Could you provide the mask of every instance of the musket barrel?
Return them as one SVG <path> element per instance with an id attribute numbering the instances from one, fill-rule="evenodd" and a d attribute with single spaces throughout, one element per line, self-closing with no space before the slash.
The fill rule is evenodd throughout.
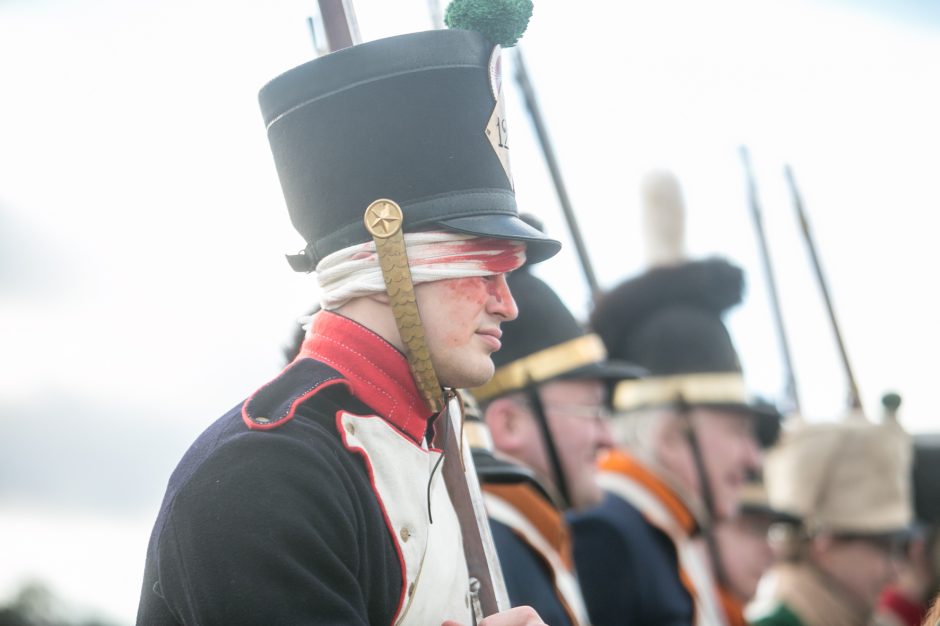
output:
<path id="1" fill-rule="evenodd" d="M 560 203 L 588 285 L 595 300 L 600 295 L 600 288 L 569 197 L 541 111 L 539 104 L 521 52 L 517 47 L 514 59 L 516 71 L 515 76 L 522 90 L 526 106 L 528 110 Z"/>
<path id="2" fill-rule="evenodd" d="M 818 283 L 823 296 L 828 314 L 838 347 L 849 387 L 849 407 L 854 410 L 861 410 L 862 406 L 859 392 L 854 373 L 850 363 L 843 338 L 835 313 L 828 285 L 819 260 L 815 243 L 809 225 L 805 210 L 790 165 L 785 165 L 785 175 L 790 189 L 794 206 L 798 216 L 802 233 L 807 246 Z"/>
<path id="3" fill-rule="evenodd" d="M 444 457 L 442 471 L 446 486 L 458 518 L 470 577 L 479 583 L 472 591 L 478 600 L 482 615 L 474 615 L 478 621 L 484 617 L 511 608 L 495 545 L 490 529 L 470 447 L 462 435 L 460 425 L 463 420 L 463 403 L 457 394 L 448 400 L 435 433 L 435 445 L 443 449 Z"/>
<path id="4" fill-rule="evenodd" d="M 318 0 L 319 9 L 322 17 L 328 45 L 331 52 L 352 46 L 357 42 L 358 36 L 355 18 L 350 5 L 342 0 Z"/>
<path id="5" fill-rule="evenodd" d="M 791 404 L 791 409 L 800 414 L 801 410 L 798 388 L 795 377 L 795 371 L 788 338 L 784 324 L 778 289 L 772 264 L 761 208 L 759 202 L 748 150 L 745 146 L 740 146 L 740 153 L 747 182 L 748 200 L 760 249 L 763 269 L 769 292 L 778 340 L 785 366 L 786 390 L 787 399 Z"/>

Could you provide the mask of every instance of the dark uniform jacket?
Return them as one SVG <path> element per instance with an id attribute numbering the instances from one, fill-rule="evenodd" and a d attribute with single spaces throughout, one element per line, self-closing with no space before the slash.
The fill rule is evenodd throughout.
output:
<path id="1" fill-rule="evenodd" d="M 588 511 L 570 515 L 576 566 L 592 623 L 599 626 L 724 626 L 724 619 L 706 561 L 691 540 L 697 531 L 697 524 L 690 510 L 667 484 L 636 460 L 622 452 L 613 452 L 602 463 L 601 483 L 608 492 L 601 505 Z"/>
<path id="2" fill-rule="evenodd" d="M 299 357 L 276 378 L 210 426 L 188 450 L 172 476 L 150 540 L 137 622 L 141 625 L 200 624 L 438 624 L 447 618 L 469 623 L 466 564 L 456 518 L 435 464 L 441 454 L 424 443 L 429 420 L 403 355 L 377 335 L 343 317 L 320 312 Z"/>
<path id="3" fill-rule="evenodd" d="M 483 485 L 484 499 L 511 604 L 532 606 L 546 623 L 555 626 L 588 626 L 586 609 L 574 571 L 569 528 L 561 513 L 543 490 L 532 479 L 508 484 L 487 483 Z"/>

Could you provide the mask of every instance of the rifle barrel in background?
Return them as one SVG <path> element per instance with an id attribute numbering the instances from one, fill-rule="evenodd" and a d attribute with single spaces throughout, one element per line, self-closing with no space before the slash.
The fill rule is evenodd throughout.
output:
<path id="1" fill-rule="evenodd" d="M 801 408 L 793 361 L 790 350 L 790 346 L 783 319 L 778 290 L 774 273 L 760 205 L 748 150 L 746 146 L 740 146 L 740 154 L 746 178 L 750 211 L 752 215 L 761 255 L 762 264 L 769 293 L 774 317 L 775 327 L 785 367 L 785 390 L 786 398 L 791 406 L 785 408 L 785 413 L 791 410 L 800 413 Z"/>
<path id="2" fill-rule="evenodd" d="M 793 203 L 798 216 L 802 233 L 808 249 L 820 289 L 824 299 L 831 324 L 840 353 L 849 388 L 849 395 L 848 399 L 850 408 L 854 410 L 862 410 L 862 405 L 856 379 L 850 363 L 841 331 L 836 317 L 827 282 L 825 278 L 817 252 L 817 248 L 810 230 L 805 210 L 790 165 L 785 165 L 785 172 L 786 179 L 791 191 Z"/>
<path id="3" fill-rule="evenodd" d="M 361 41 L 358 26 L 350 0 L 317 0 L 326 35 L 328 47 L 330 52 L 353 46 Z"/>
<path id="4" fill-rule="evenodd" d="M 600 288 L 568 195 L 538 101 L 521 52 L 517 46 L 514 57 L 515 77 L 523 93 L 525 103 L 534 127 L 562 209 L 587 283 L 594 302 L 600 294 Z"/>

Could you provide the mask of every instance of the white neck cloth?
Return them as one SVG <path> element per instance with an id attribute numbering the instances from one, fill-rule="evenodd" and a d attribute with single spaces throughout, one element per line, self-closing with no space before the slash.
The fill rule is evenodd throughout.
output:
<path id="1" fill-rule="evenodd" d="M 484 276 L 508 272 L 521 266 L 525 259 L 525 245 L 521 242 L 446 231 L 404 233 L 408 259 L 414 285 L 438 280 Z M 386 287 L 373 240 L 348 247 L 328 255 L 317 264 L 316 273 L 321 292 L 320 303 L 323 310 L 334 310 L 356 297 L 385 292 Z"/>

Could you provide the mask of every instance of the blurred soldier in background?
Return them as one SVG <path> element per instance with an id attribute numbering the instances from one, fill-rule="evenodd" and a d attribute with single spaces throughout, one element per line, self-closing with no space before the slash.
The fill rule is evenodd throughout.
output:
<path id="1" fill-rule="evenodd" d="M 589 622 L 573 567 L 569 530 L 561 512 L 570 508 L 581 509 L 598 504 L 603 495 L 596 481 L 598 451 L 611 445 L 607 419 L 607 382 L 636 377 L 640 369 L 624 363 L 608 361 L 601 339 L 584 331 L 552 288 L 524 268 L 512 273 L 507 280 L 519 308 L 519 318 L 503 324 L 502 347 L 494 356 L 495 374 L 488 383 L 471 391 L 479 401 L 496 453 L 487 460 L 478 461 L 488 513 L 512 605 L 532 605 L 546 622 L 556 626 L 586 626 Z M 528 470 L 528 477 L 509 481 L 506 476 L 520 476 L 519 465 Z"/>
<path id="2" fill-rule="evenodd" d="M 897 581 L 883 590 L 876 608 L 875 621 L 876 626 L 918 626 L 923 621 L 930 602 L 940 588 L 940 505 L 940 436 L 934 435 L 914 435 L 913 488 L 915 522 L 904 560 L 900 561 Z M 896 394 L 886 394 L 882 400 L 887 413 L 892 414 L 897 411 L 901 398 Z"/>
<path id="3" fill-rule="evenodd" d="M 650 253 L 653 269 L 616 287 L 599 301 L 591 319 L 593 328 L 602 337 L 611 357 L 632 362 L 649 370 L 649 378 L 618 383 L 614 389 L 612 429 L 617 449 L 602 459 L 601 485 L 610 493 L 598 508 L 572 517 L 576 563 L 594 625 L 712 625 L 725 623 L 715 577 L 721 573 L 712 525 L 715 520 L 733 518 L 737 513 L 741 490 L 748 475 L 759 469 L 760 457 L 755 424 L 777 425 L 777 415 L 749 402 L 737 354 L 720 316 L 741 300 L 743 277 L 739 269 L 722 260 L 690 262 L 684 259 L 681 194 L 674 176 L 660 173 L 646 183 L 647 227 L 654 235 Z"/>
<path id="4" fill-rule="evenodd" d="M 746 626 L 745 608 L 754 599 L 761 579 L 773 563 L 773 553 L 769 540 L 769 530 L 776 523 L 795 523 L 795 518 L 771 508 L 762 479 L 755 474 L 749 480 L 742 490 L 739 514 L 730 519 L 718 521 L 715 526 L 715 534 L 720 562 L 713 570 L 720 570 L 725 575 L 719 582 L 719 590 L 728 626 Z"/>
<path id="5" fill-rule="evenodd" d="M 771 505 L 800 519 L 801 524 L 780 535 L 779 552 L 782 558 L 772 569 L 774 607 L 769 614 L 755 621 L 760 626 L 863 626 L 869 624 L 879 593 L 896 575 L 897 562 L 911 521 L 910 480 L 911 447 L 909 438 L 894 420 L 873 424 L 857 414 L 837 423 L 805 423 L 797 418 L 765 459 L 765 481 Z"/>

